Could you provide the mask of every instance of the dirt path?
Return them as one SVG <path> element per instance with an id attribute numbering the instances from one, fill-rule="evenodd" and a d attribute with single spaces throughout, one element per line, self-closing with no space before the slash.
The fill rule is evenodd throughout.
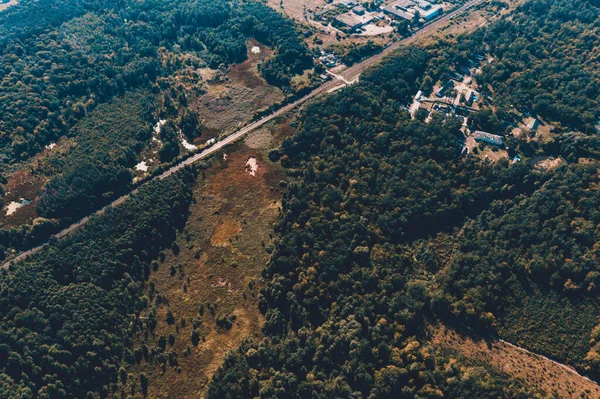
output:
<path id="1" fill-rule="evenodd" d="M 389 46 L 381 52 L 345 70 L 334 79 L 325 83 L 304 97 L 283 107 L 271 114 L 241 129 L 216 143 L 209 148 L 191 157 L 172 167 L 156 178 L 163 179 L 183 168 L 209 156 L 268 122 L 299 106 L 305 102 L 319 95 L 333 92 L 346 85 L 346 82 L 355 82 L 363 71 L 380 61 L 385 57 L 402 46 L 410 44 L 419 38 L 439 28 L 453 17 L 464 13 L 473 5 L 478 4 L 482 0 L 472 0 L 450 13 L 444 15 L 421 29 L 411 36 Z M 86 224 L 91 216 L 102 214 L 107 208 L 116 206 L 122 203 L 139 189 L 139 187 L 131 192 L 117 199 L 102 209 L 57 233 L 54 237 L 60 239 Z M 19 262 L 40 251 L 47 244 L 43 244 L 18 255 L 0 266 L 4 269 L 8 269 L 10 264 Z"/>

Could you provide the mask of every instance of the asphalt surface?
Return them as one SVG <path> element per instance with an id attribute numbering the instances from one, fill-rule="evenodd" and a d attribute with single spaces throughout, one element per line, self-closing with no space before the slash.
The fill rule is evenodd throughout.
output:
<path id="1" fill-rule="evenodd" d="M 322 94 L 326 94 L 334 91 L 348 82 L 355 82 L 361 73 L 401 47 L 409 44 L 433 31 L 438 29 L 453 17 L 463 13 L 472 6 L 481 2 L 483 0 L 472 0 L 461 7 L 441 17 L 427 25 L 409 37 L 394 43 L 387 47 L 381 52 L 341 72 L 336 78 L 325 83 L 304 97 L 282 107 L 273 113 L 258 120 L 217 142 L 210 147 L 172 167 L 160 175 L 142 184 L 146 184 L 155 179 L 163 179 L 183 168 L 211 155 L 245 135 L 272 120 L 299 106 L 310 99 Z M 117 199 L 108 205 L 89 216 L 85 217 L 78 222 L 57 233 L 53 237 L 60 239 L 83 226 L 87 223 L 92 216 L 102 214 L 109 208 L 121 204 L 138 191 L 139 187 L 129 193 Z M 38 252 L 45 247 L 46 243 L 19 254 L 3 264 L 1 268 L 8 269 L 11 263 L 16 263 Z"/>

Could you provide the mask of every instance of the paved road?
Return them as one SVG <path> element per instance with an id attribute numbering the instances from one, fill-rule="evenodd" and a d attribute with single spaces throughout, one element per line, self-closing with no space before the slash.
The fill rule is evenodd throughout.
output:
<path id="1" fill-rule="evenodd" d="M 338 75 L 334 75 L 336 78 L 323 84 L 304 97 L 283 107 L 271 114 L 247 126 L 219 141 L 210 147 L 172 167 L 156 178 L 163 179 L 183 168 L 209 156 L 235 141 L 246 134 L 298 106 L 310 99 L 320 94 L 333 92 L 339 88 L 345 86 L 347 82 L 355 82 L 361 73 L 400 47 L 411 43 L 432 31 L 438 29 L 452 17 L 463 13 L 471 6 L 483 0 L 473 0 L 452 12 L 445 15 L 413 34 L 412 36 L 392 44 L 379 53 L 345 70 Z M 116 206 L 122 203 L 132 195 L 136 193 L 139 187 L 131 192 L 117 199 L 102 209 L 57 233 L 53 237 L 60 239 L 86 224 L 92 216 L 104 213 L 107 208 Z M 43 244 L 22 253 L 0 267 L 7 270 L 11 263 L 16 263 L 41 250 L 47 244 Z"/>

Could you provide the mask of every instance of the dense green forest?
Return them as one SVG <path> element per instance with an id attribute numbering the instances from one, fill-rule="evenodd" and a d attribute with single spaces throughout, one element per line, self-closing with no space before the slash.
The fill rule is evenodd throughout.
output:
<path id="1" fill-rule="evenodd" d="M 157 257 L 161 249 L 171 244 L 177 230 L 186 219 L 196 172 L 187 169 L 176 176 L 145 186 L 125 203 L 90 221 L 85 228 L 58 242 L 51 243 L 45 250 L 9 271 L 3 270 L 0 276 L 0 397 L 9 399 L 42 398 L 90 398 L 107 397 L 116 391 L 123 376 L 121 366 L 136 360 L 132 345 L 134 335 L 138 327 L 137 315 L 147 305 L 148 299 L 143 297 L 144 283 L 150 272 L 150 261 Z"/>
<path id="2" fill-rule="evenodd" d="M 196 53 L 208 67 L 214 68 L 246 60 L 246 41 L 251 37 L 277 49 L 275 55 L 260 68 L 267 81 L 285 86 L 293 75 L 312 65 L 312 59 L 291 22 L 262 3 L 221 0 L 213 1 L 154 1 L 91 2 L 46 0 L 41 2 L 25 0 L 0 15 L 0 108 L 2 112 L 0 123 L 0 139 L 5 163 L 30 157 L 49 142 L 62 136 L 76 134 L 70 130 L 82 117 L 98 105 L 137 87 L 149 87 L 159 76 L 169 76 L 179 65 L 161 63 L 157 54 L 160 47 Z"/>
<path id="3" fill-rule="evenodd" d="M 573 366 L 597 379 L 600 371 L 600 332 L 597 295 L 600 272 L 597 251 L 600 197 L 598 193 L 598 87 L 592 55 L 600 43 L 597 36 L 598 3 L 531 0 L 504 19 L 472 34 L 431 45 L 426 55 L 415 49 L 370 72 L 361 83 L 305 111 L 315 117 L 304 119 L 299 135 L 283 144 L 281 162 L 296 179 L 285 192 L 276 248 L 264 274 L 268 286 L 262 291 L 261 310 L 266 316 L 264 341 L 246 344 L 228 358 L 211 385 L 210 397 L 437 397 L 426 389 L 433 387 L 446 397 L 534 396 L 520 387 L 506 385 L 502 393 L 494 383 L 466 387 L 439 373 L 445 356 L 426 345 L 423 328 L 434 319 L 500 337 Z M 458 152 L 461 137 L 454 119 L 435 116 L 429 124 L 412 121 L 401 108 L 419 88 L 429 93 L 436 81 L 447 79 L 447 71 L 483 53 L 495 58 L 476 78 L 487 98 L 484 111 L 474 114 L 470 126 L 502 133 L 516 108 L 562 124 L 544 145 L 508 138 L 508 152 L 526 158 L 522 163 L 483 163 L 462 158 Z M 531 157 L 536 154 L 561 156 L 569 162 L 552 171 L 536 171 Z M 431 351 L 429 364 L 416 355 L 410 360 L 401 357 L 413 344 Z"/>
<path id="4" fill-rule="evenodd" d="M 482 54 L 490 54 L 494 59 L 477 78 L 483 89 L 483 94 L 491 97 L 501 119 L 511 120 L 509 115 L 515 108 L 523 112 L 530 112 L 586 133 L 595 132 L 600 116 L 600 72 L 596 66 L 598 59 L 597 50 L 600 39 L 600 5 L 597 1 L 577 0 L 531 0 L 524 3 L 510 16 L 459 40 L 459 50 L 466 53 L 478 51 Z"/>
<path id="5" fill-rule="evenodd" d="M 127 94 L 97 108 L 73 128 L 77 138 L 76 147 L 64 156 L 51 156 L 45 168 L 38 172 L 55 177 L 46 185 L 37 205 L 39 216 L 51 218 L 59 218 L 85 215 L 102 205 L 116 194 L 123 193 L 132 179 L 131 169 L 136 161 L 136 155 L 151 138 L 153 115 L 156 109 L 155 98 L 144 91 Z"/>
<path id="6" fill-rule="evenodd" d="M 4 256 L 4 248 L 25 249 L 46 239 L 49 233 L 86 215 L 127 191 L 133 180 L 132 169 L 140 152 L 150 142 L 153 125 L 158 117 L 166 117 L 179 125 L 168 122 L 161 134 L 160 162 L 170 162 L 180 155 L 179 128 L 190 141 L 201 134 L 200 115 L 188 109 L 185 89 L 168 79 L 185 67 L 224 69 L 247 58 L 247 40 L 253 38 L 275 50 L 272 56 L 260 65 L 261 74 L 270 82 L 286 89 L 292 76 L 311 66 L 312 60 L 293 23 L 260 2 L 216 1 L 126 1 L 114 3 L 46 0 L 38 2 L 25 0 L 0 15 L 0 183 L 7 183 L 4 178 L 20 168 L 26 168 L 49 180 L 35 202 L 38 219 L 27 225 L 5 228 L 0 231 L 0 255 Z M 41 166 L 31 167 L 26 161 L 63 136 L 69 139 L 70 151 L 47 155 Z M 195 57 L 163 57 L 165 51 L 178 55 L 191 54 Z"/>
<path id="7" fill-rule="evenodd" d="M 429 325 L 440 322 L 482 334 L 499 337 L 577 368 L 593 378 L 600 378 L 599 266 L 600 212 L 599 142 L 596 126 L 600 112 L 595 61 L 599 12 L 597 1 L 529 0 L 508 17 L 472 34 L 421 48 L 404 49 L 360 77 L 360 82 L 307 105 L 298 118 L 298 133 L 268 155 L 281 162 L 290 177 L 283 198 L 270 259 L 264 270 L 259 305 L 264 316 L 263 339 L 246 342 L 227 356 L 209 386 L 207 398 L 548 398 L 497 369 L 468 361 L 431 344 L 426 337 Z M 213 68 L 244 60 L 250 36 L 276 49 L 276 56 L 259 66 L 267 81 L 283 86 L 312 62 L 291 23 L 261 3 L 216 1 L 124 1 L 113 4 L 48 1 L 46 10 L 38 2 L 26 1 L 0 15 L 1 108 L 0 135 L 6 163 L 33 155 L 46 143 L 64 134 L 75 139 L 72 151 L 52 157 L 40 173 L 55 174 L 38 203 L 39 214 L 53 219 L 86 214 L 129 185 L 135 156 L 150 138 L 160 99 L 155 80 L 173 71 L 157 61 L 159 46 L 195 51 Z M 146 281 L 166 247 L 179 251 L 172 241 L 186 218 L 197 171 L 185 168 L 180 174 L 143 186 L 129 201 L 93 219 L 82 229 L 0 275 L 0 398 L 118 398 L 143 396 L 150 381 L 145 374 L 129 375 L 128 366 L 148 359 L 176 367 L 178 353 L 169 350 L 165 336 L 155 346 L 133 343 L 156 325 L 156 312 L 141 320 L 140 311 L 162 300 Z M 406 106 L 418 90 L 430 91 L 436 81 L 447 79 L 447 71 L 481 53 L 495 58 L 476 78 L 483 87 L 485 109 L 471 117 L 471 127 L 502 132 L 514 107 L 562 124 L 544 144 L 507 137 L 508 154 L 522 156 L 522 162 L 484 162 L 461 154 L 464 142 L 460 119 L 438 113 L 427 122 L 411 118 Z M 175 109 L 159 134 L 165 145 L 158 156 L 166 162 L 178 157 L 177 128 L 190 138 L 200 133 L 199 115 Z M 554 170 L 535 169 L 533 155 L 561 155 L 565 162 Z M 220 315 L 216 322 L 224 330 L 232 330 L 235 319 Z M 34 28 L 21 19 L 38 15 L 40 24 Z M 165 98 L 178 98 L 177 90 L 170 88 Z M 9 238 L 27 240 L 25 233 Z"/>
<path id="8" fill-rule="evenodd" d="M 461 159 L 460 125 L 453 119 L 438 118 L 427 124 L 413 120 L 402 107 L 416 90 L 416 79 L 427 67 L 427 53 L 416 49 L 400 54 L 362 78 L 361 83 L 307 108 L 299 134 L 283 143 L 281 162 L 296 179 L 284 194 L 281 220 L 276 229 L 279 237 L 269 264 L 263 273 L 268 285 L 261 293 L 260 305 L 266 319 L 264 327 L 265 339 L 259 343 L 248 343 L 228 358 L 211 385 L 209 398 L 284 397 L 288 398 L 509 397 L 534 397 L 533 393 L 496 372 L 480 370 L 477 378 L 466 378 L 464 364 L 449 367 L 449 358 L 423 340 L 426 319 L 434 317 L 428 278 L 410 252 L 409 246 L 415 241 L 439 232 L 450 231 L 495 202 L 509 201 L 523 195 L 528 196 L 543 183 L 544 177 L 532 174 L 521 163 L 512 167 L 488 165 Z"/>

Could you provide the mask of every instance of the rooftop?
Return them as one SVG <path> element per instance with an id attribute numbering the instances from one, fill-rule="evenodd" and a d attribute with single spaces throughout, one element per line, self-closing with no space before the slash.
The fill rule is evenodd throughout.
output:
<path id="1" fill-rule="evenodd" d="M 482 131 L 477 130 L 473 134 L 474 139 L 477 140 L 483 141 L 494 144 L 501 145 L 504 143 L 504 137 L 502 136 L 496 135 Z"/>
<path id="2" fill-rule="evenodd" d="M 394 16 L 408 20 L 412 20 L 413 16 L 414 15 L 406 11 L 400 7 L 395 6 L 396 3 L 393 4 L 382 8 L 383 11 Z"/>
<path id="3" fill-rule="evenodd" d="M 337 16 L 334 18 L 341 23 L 351 28 L 356 28 L 367 24 L 374 20 L 373 14 L 358 15 L 351 11 Z"/>

